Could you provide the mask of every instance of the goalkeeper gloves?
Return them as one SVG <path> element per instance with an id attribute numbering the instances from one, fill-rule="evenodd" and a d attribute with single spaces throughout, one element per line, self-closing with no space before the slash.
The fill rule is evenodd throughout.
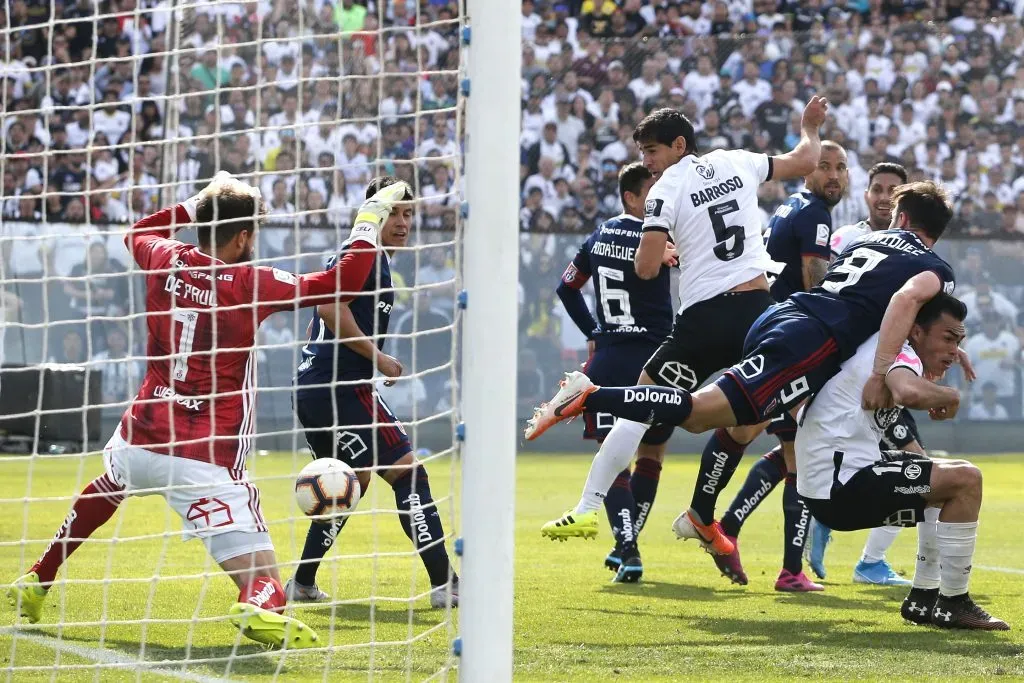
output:
<path id="1" fill-rule="evenodd" d="M 403 200 L 407 192 L 411 195 L 411 189 L 405 181 L 398 181 L 379 190 L 362 204 L 357 214 L 352 228 L 351 239 L 364 239 L 377 245 L 379 235 L 383 225 L 396 203 Z"/>

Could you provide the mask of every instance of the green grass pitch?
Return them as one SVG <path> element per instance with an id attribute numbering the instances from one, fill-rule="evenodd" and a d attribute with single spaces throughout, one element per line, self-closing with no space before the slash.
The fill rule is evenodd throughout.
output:
<path id="1" fill-rule="evenodd" d="M 515 659 L 517 681 L 641 681 L 690 679 L 867 678 L 884 679 L 1024 677 L 1024 608 L 1019 587 L 1023 578 L 1024 457 L 977 457 L 987 487 L 971 594 L 1016 629 L 1008 633 L 963 633 L 908 626 L 898 616 L 903 589 L 854 586 L 849 582 L 865 533 L 838 534 L 829 551 L 827 592 L 807 595 L 780 595 L 771 590 L 781 562 L 781 494 L 774 492 L 744 529 L 741 548 L 751 585 L 737 588 L 718 575 L 709 557 L 693 544 L 675 541 L 669 523 L 688 500 L 696 469 L 695 457 L 669 457 L 656 505 L 641 539 L 646 574 L 640 585 L 613 585 L 601 562 L 612 541 L 606 527 L 597 541 L 556 543 L 540 538 L 539 526 L 576 502 L 591 456 L 523 455 L 518 462 Z M 0 671 L 7 680 L 267 680 L 421 680 L 444 669 L 454 631 L 422 595 L 429 586 L 396 521 L 391 490 L 377 479 L 359 507 L 363 513 L 352 520 L 321 571 L 320 584 L 341 603 L 297 613 L 336 650 L 282 655 L 238 639 L 224 615 L 238 592 L 206 559 L 201 543 L 163 534 L 181 526 L 159 497 L 130 500 L 98 537 L 109 542 L 87 543 L 69 560 L 64 577 L 84 582 L 52 590 L 41 626 L 16 629 L 12 610 L 0 616 Z M 69 496 L 102 470 L 99 458 L 0 460 L 0 578 L 9 582 L 31 564 L 66 513 Z M 290 478 L 306 460 L 292 454 L 257 457 L 253 467 L 281 562 L 297 560 L 306 528 L 296 519 Z M 912 573 L 916 536 L 905 530 L 889 556 L 897 568 Z M 452 481 L 446 460 L 429 464 L 435 498 L 446 497 Z M 179 660 L 210 660 L 187 668 L 141 668 L 132 662 Z M 720 505 L 727 505 L 746 470 L 743 465 Z M 123 669 L 95 669 L 98 660 L 123 663 Z M 451 531 L 451 507 L 441 505 L 447 531 Z M 66 620 L 94 625 L 59 627 L 61 612 Z M 165 578 L 207 572 L 212 578 Z M 55 663 L 80 667 L 57 671 Z"/>

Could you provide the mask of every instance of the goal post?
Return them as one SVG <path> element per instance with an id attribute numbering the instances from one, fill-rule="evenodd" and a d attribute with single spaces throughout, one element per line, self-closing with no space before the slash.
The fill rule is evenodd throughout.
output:
<path id="1" fill-rule="evenodd" d="M 516 401 L 519 236 L 518 229 L 518 141 L 520 117 L 520 40 L 518 3 L 511 0 L 469 0 L 466 189 L 468 216 L 463 249 L 463 280 L 466 294 L 463 333 L 463 418 L 465 441 L 462 452 L 462 518 L 463 554 L 460 616 L 461 681 L 510 681 L 512 677 L 515 460 L 517 440 Z"/>

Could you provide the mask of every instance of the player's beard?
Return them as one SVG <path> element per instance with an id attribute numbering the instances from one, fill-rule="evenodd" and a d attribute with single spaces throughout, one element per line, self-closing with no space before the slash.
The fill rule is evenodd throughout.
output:
<path id="1" fill-rule="evenodd" d="M 841 184 L 826 184 L 822 189 L 822 197 L 830 207 L 836 206 L 842 199 L 845 193 L 845 191 Z"/>
<path id="2" fill-rule="evenodd" d="M 248 245 L 243 252 L 239 255 L 238 263 L 247 263 L 253 261 L 253 249 L 252 245 Z"/>

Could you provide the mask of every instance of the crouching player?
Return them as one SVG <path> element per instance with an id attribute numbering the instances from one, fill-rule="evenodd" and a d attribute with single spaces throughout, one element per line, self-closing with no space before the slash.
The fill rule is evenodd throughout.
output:
<path id="1" fill-rule="evenodd" d="M 46 595 L 64 561 L 114 514 L 127 496 L 160 494 L 182 518 L 187 537 L 201 537 L 213 559 L 230 575 L 240 590 L 237 603 L 230 608 L 231 621 L 253 640 L 273 646 L 313 647 L 318 636 L 298 620 L 279 614 L 285 608 L 285 591 L 280 585 L 274 548 L 261 512 L 259 491 L 246 477 L 246 459 L 252 444 L 256 368 L 253 348 L 259 323 L 274 312 L 330 302 L 366 277 L 357 264 L 343 264 L 321 273 L 298 276 L 275 269 L 249 265 L 263 206 L 258 190 L 220 172 L 205 190 L 181 204 L 140 220 L 126 235 L 126 245 L 147 278 L 148 367 L 142 386 L 102 453 L 105 471 L 83 490 L 49 546 L 31 569 L 8 589 L 9 598 L 22 617 L 35 624 L 40 618 Z M 196 223 L 199 247 L 171 239 L 175 228 Z M 367 204 L 389 206 L 389 198 L 382 194 Z"/>
<path id="2" fill-rule="evenodd" d="M 646 197 L 654 181 L 652 173 L 639 162 L 624 166 L 619 175 L 619 193 L 625 212 L 601 224 L 585 242 L 566 270 L 556 292 L 574 323 L 586 337 L 593 351 L 584 371 L 597 384 L 615 385 L 643 380 L 644 365 L 671 332 L 673 313 L 669 268 L 677 263 L 674 246 L 669 242 L 661 268 L 645 278 L 637 274 L 633 260 L 640 242 Z M 616 574 L 614 582 L 638 582 L 643 572 L 637 539 L 650 513 L 658 486 L 666 446 L 675 426 L 662 424 L 651 427 L 641 423 L 617 420 L 608 413 L 586 412 L 584 438 L 613 442 L 632 428 L 642 433 L 635 468 L 621 470 L 603 501 L 616 543 L 604 562 Z M 593 276 L 595 295 L 599 303 L 596 321 L 580 290 Z M 543 535 L 564 541 L 563 528 L 556 522 L 544 526 Z M 588 535 L 597 535 L 597 521 L 594 515 Z"/>
<path id="3" fill-rule="evenodd" d="M 879 451 L 878 444 L 885 428 L 898 418 L 901 407 L 928 410 L 933 420 L 954 418 L 959 406 L 959 391 L 934 384 L 958 358 L 958 345 L 965 335 L 966 305 L 949 295 L 940 294 L 921 307 L 906 343 L 883 378 L 897 406 L 868 412 L 861 407 L 863 387 L 872 374 L 879 335 L 868 338 L 804 409 L 796 440 L 798 490 L 814 516 L 830 528 L 841 531 L 890 526 L 917 526 L 919 538 L 918 557 L 913 585 L 900 610 L 903 617 L 911 622 L 949 628 L 1009 630 L 1007 623 L 992 616 L 971 600 L 968 591 L 982 497 L 982 476 L 977 467 L 963 460 L 931 460 L 906 451 Z"/>
<path id="4" fill-rule="evenodd" d="M 367 276 L 337 302 L 317 307 L 310 329 L 310 336 L 297 371 L 296 413 L 314 457 L 337 457 L 356 469 L 364 492 L 374 469 L 393 488 L 401 526 L 418 551 L 433 587 L 431 607 L 442 608 L 448 604 L 450 561 L 444 545 L 444 534 L 439 514 L 433 501 L 426 471 L 416 460 L 405 430 L 373 388 L 374 368 L 391 380 L 400 376 L 403 368 L 397 359 L 381 353 L 394 300 L 389 258 L 407 242 L 413 217 L 412 192 L 405 183 L 387 175 L 372 179 L 366 191 L 367 198 L 397 184 L 403 189 L 394 191 L 399 203 L 376 214 L 359 211 L 349 238 L 328 267 L 368 259 L 370 266 Z M 290 601 L 317 602 L 329 600 L 329 596 L 316 587 L 316 573 L 322 560 L 347 520 L 347 515 L 328 522 L 311 522 L 298 570 L 285 588 Z M 452 606 L 458 605 L 458 577 L 453 575 L 450 586 Z"/>

